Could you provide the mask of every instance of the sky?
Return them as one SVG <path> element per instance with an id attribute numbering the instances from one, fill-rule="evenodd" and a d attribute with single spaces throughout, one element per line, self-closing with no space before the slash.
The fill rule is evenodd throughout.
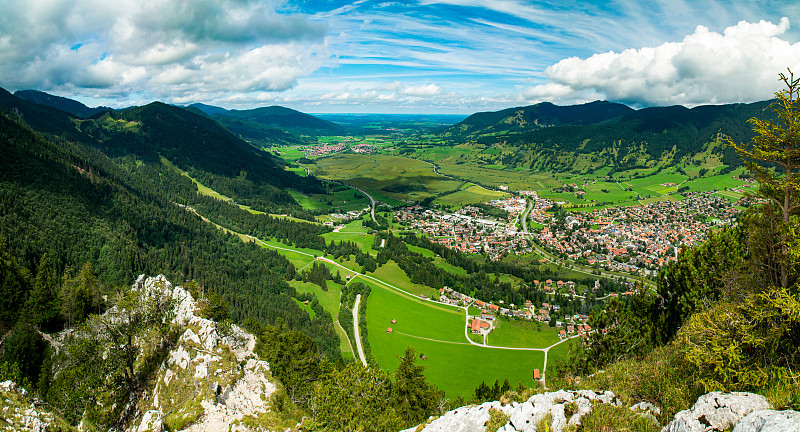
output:
<path id="1" fill-rule="evenodd" d="M 709 0 L 525 1 L 521 0 L 299 1 L 261 0 L 0 0 L 0 86 L 8 90 L 35 89 L 78 100 L 92 106 L 122 107 L 145 104 L 155 100 L 177 104 L 204 103 L 237 110 L 277 104 L 312 113 L 439 113 L 468 114 L 548 101 L 562 105 L 608 100 L 636 107 L 735 103 L 769 99 L 779 89 L 778 74 L 791 68 L 800 74 L 800 2 L 793 0 L 721 1 Z"/>

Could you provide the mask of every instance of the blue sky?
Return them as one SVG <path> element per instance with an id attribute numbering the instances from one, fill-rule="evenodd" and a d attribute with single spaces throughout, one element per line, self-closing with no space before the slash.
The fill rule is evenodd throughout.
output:
<path id="1" fill-rule="evenodd" d="M 392 2 L 378 1 L 180 0 L 144 2 L 136 0 L 0 1 L 0 86 L 12 90 L 33 88 L 76 99 L 91 105 L 125 106 L 157 100 L 179 104 L 201 102 L 235 109 L 277 104 L 308 112 L 469 113 L 549 101 L 565 105 L 605 98 L 635 106 L 745 102 L 767 99 L 777 88 L 777 74 L 791 66 L 800 73 L 800 31 L 800 1 L 615 1 L 427 0 Z"/>

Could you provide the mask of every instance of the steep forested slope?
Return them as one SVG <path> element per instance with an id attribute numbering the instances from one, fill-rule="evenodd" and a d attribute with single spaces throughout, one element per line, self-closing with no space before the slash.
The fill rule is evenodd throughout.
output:
<path id="1" fill-rule="evenodd" d="M 262 107 L 248 110 L 226 110 L 222 108 L 203 104 L 192 104 L 189 108 L 197 109 L 219 122 L 236 135 L 255 143 L 266 145 L 289 145 L 305 143 L 300 135 L 341 135 L 345 134 L 345 128 L 335 123 L 285 107 L 277 106 Z"/>
<path id="2" fill-rule="evenodd" d="M 636 168 L 649 168 L 673 165 L 701 153 L 721 158 L 724 164 L 733 166 L 742 164 L 733 150 L 716 144 L 721 134 L 730 136 L 736 141 L 746 141 L 753 135 L 746 121 L 751 118 L 775 118 L 769 106 L 773 101 L 712 106 L 701 106 L 690 109 L 680 106 L 647 108 L 636 111 L 623 105 L 600 101 L 582 105 L 560 107 L 547 103 L 487 113 L 474 114 L 460 123 L 440 131 L 438 136 L 447 144 L 471 143 L 500 147 L 503 151 L 493 163 L 530 168 L 584 171 L 607 165 L 619 171 Z"/>
<path id="3" fill-rule="evenodd" d="M 21 90 L 15 92 L 14 95 L 22 99 L 39 104 L 53 107 L 81 118 L 86 118 L 109 109 L 106 107 L 99 107 L 91 108 L 80 102 L 67 98 L 57 96 L 35 90 Z"/>

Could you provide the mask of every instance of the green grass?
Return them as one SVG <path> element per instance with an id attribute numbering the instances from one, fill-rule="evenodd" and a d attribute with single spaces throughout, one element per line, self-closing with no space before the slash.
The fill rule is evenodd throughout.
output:
<path id="1" fill-rule="evenodd" d="M 328 281 L 328 291 L 323 291 L 320 286 L 312 283 L 293 280 L 288 283 L 295 288 L 298 293 L 311 293 L 315 294 L 321 306 L 335 318 L 338 313 L 340 300 L 341 286 L 330 281 Z"/>
<path id="2" fill-rule="evenodd" d="M 298 270 L 315 260 L 313 256 L 309 256 L 298 252 L 303 252 L 319 256 L 323 255 L 320 251 L 304 248 L 295 248 L 277 241 L 267 239 L 262 242 L 256 242 L 258 245 L 268 249 L 275 250 L 288 259 L 295 267 Z M 293 249 L 291 250 L 282 250 L 284 249 Z"/>
<path id="3" fill-rule="evenodd" d="M 455 190 L 463 183 L 442 176 L 435 173 L 432 166 L 428 163 L 404 157 L 384 155 L 338 154 L 317 159 L 309 168 L 318 176 L 329 179 L 340 180 L 364 190 L 371 194 L 375 199 L 396 205 L 408 199 L 419 200 L 440 193 Z"/>
<path id="4" fill-rule="evenodd" d="M 380 367 L 391 372 L 399 365 L 399 356 L 408 347 L 414 348 L 418 354 L 425 354 L 428 358 L 417 362 L 425 368 L 424 373 L 430 382 L 446 392 L 447 396 L 452 398 L 458 395 L 470 396 L 481 380 L 489 382 L 506 379 L 513 383 L 521 381 L 528 386 L 532 386 L 532 370 L 543 366 L 543 353 L 539 352 L 492 349 L 468 345 L 464 337 L 464 322 L 463 312 L 455 312 L 439 309 L 444 306 L 412 299 L 368 281 L 372 287 L 367 306 L 367 323 L 370 345 Z M 439 342 L 418 338 L 423 337 L 456 343 Z M 395 330 L 391 335 L 385 332 L 389 325 Z M 390 323 L 390 319 L 397 319 L 395 324 Z"/>
<path id="5" fill-rule="evenodd" d="M 316 314 L 310 305 L 306 305 L 304 302 L 294 298 L 293 299 L 299 307 L 307 312 L 312 320 L 316 317 Z"/>
<path id="6" fill-rule="evenodd" d="M 426 257 L 433 257 L 435 256 L 434 252 L 428 249 L 420 247 L 413 245 L 407 244 L 408 249 L 412 252 L 419 253 L 423 256 Z"/>
<path id="7" fill-rule="evenodd" d="M 405 273 L 394 261 L 390 260 L 385 264 L 377 269 L 376 272 L 369 274 L 379 279 L 387 282 L 397 287 L 416 295 L 425 295 L 429 297 L 432 297 L 439 294 L 436 289 L 426 286 L 412 283 L 410 279 Z"/>
<path id="8" fill-rule="evenodd" d="M 445 195 L 436 199 L 435 202 L 448 206 L 452 206 L 461 207 L 468 204 L 478 203 L 510 196 L 510 194 L 486 189 L 481 186 L 469 186 L 466 188 L 450 194 Z"/>
<path id="9" fill-rule="evenodd" d="M 571 343 L 579 343 L 579 339 L 571 339 L 573 340 L 566 341 L 552 348 L 548 352 L 548 362 L 547 369 L 545 372 L 546 377 L 554 377 L 556 374 L 556 369 L 558 362 L 567 361 L 569 358 L 569 348 Z"/>
<path id="10" fill-rule="evenodd" d="M 514 320 L 502 317 L 500 317 L 497 322 L 495 329 L 489 334 L 487 344 L 495 346 L 522 347 L 545 348 L 559 341 L 557 328 L 552 328 L 546 323 L 540 323 L 541 331 L 537 331 L 537 323 L 530 321 Z"/>

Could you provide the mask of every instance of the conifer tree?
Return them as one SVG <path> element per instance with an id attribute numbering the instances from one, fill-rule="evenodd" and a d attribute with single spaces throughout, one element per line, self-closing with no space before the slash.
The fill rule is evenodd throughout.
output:
<path id="1" fill-rule="evenodd" d="M 781 213 L 780 240 L 780 284 L 785 290 L 790 286 L 789 274 L 793 259 L 793 244 L 797 242 L 794 226 L 790 224 L 791 217 L 800 206 L 800 78 L 795 78 L 790 69 L 787 76 L 782 73 L 778 75 L 786 88 L 775 93 L 777 100 L 772 107 L 778 117 L 778 121 L 751 118 L 749 121 L 757 135 L 752 140 L 750 145 L 738 144 L 727 137 L 727 144 L 732 146 L 741 157 L 747 160 L 747 166 L 760 183 L 758 195 L 778 207 Z"/>
<path id="2" fill-rule="evenodd" d="M 415 365 L 416 353 L 410 346 L 400 358 L 400 363 L 395 372 L 395 384 L 393 390 L 393 397 L 395 404 L 395 408 L 405 421 L 411 423 L 418 423 L 433 413 L 443 395 L 427 382 L 423 373 L 424 366 Z"/>

